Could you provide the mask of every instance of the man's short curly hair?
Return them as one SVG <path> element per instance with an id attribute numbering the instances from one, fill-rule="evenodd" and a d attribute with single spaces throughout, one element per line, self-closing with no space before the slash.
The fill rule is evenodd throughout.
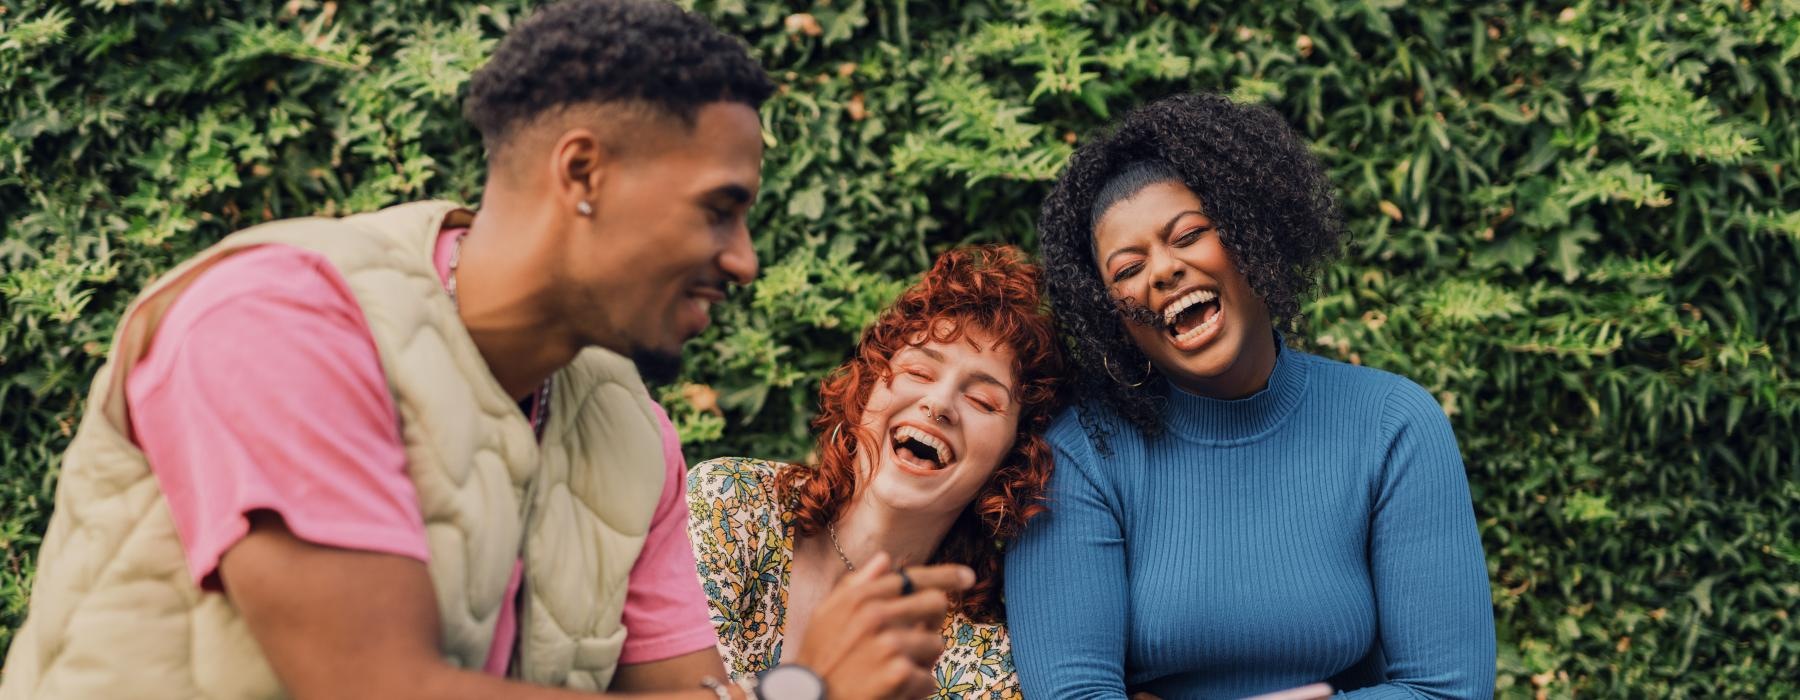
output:
<path id="1" fill-rule="evenodd" d="M 540 10 L 509 32 L 488 62 L 472 75 L 463 107 L 465 118 L 479 130 L 490 153 L 503 145 L 514 129 L 549 111 L 580 104 L 618 103 L 651 107 L 691 125 L 700 106 L 725 100 L 759 107 L 775 90 L 772 81 L 740 40 L 722 33 L 705 19 L 663 0 L 563 0 Z"/>
<path id="2" fill-rule="evenodd" d="M 1265 304 L 1276 327 L 1296 341 L 1302 329 L 1301 304 L 1316 291 L 1320 273 L 1340 251 L 1344 230 L 1332 186 L 1319 161 L 1280 115 L 1265 107 L 1237 104 L 1214 94 L 1185 94 L 1165 98 L 1128 113 L 1113 129 L 1078 148 L 1041 209 L 1040 238 L 1049 296 L 1066 343 L 1072 348 L 1073 394 L 1085 398 L 1081 419 L 1091 436 L 1103 445 L 1105 434 L 1091 413 L 1097 399 L 1149 436 L 1160 433 L 1161 383 L 1143 377 L 1147 359 L 1125 332 L 1123 311 L 1108 291 L 1095 260 L 1093 225 L 1102 212 L 1093 211 L 1098 197 L 1117 176 L 1128 171 L 1171 172 L 1198 197 L 1205 214 L 1217 224 L 1222 242 L 1235 265 Z"/>

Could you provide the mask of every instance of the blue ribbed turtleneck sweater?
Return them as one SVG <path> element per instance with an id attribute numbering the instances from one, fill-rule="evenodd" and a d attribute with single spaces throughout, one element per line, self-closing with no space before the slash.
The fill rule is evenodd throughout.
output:
<path id="1" fill-rule="evenodd" d="M 1164 434 L 1150 440 L 1117 415 L 1100 408 L 1091 419 L 1110 433 L 1102 450 L 1072 408 L 1055 421 L 1048 434 L 1056 459 L 1047 512 L 1032 521 L 1006 556 L 1006 616 L 1026 697 L 1047 699 L 1124 698 L 1128 692 L 1147 691 L 1165 699 L 1236 698 L 1325 680 L 1356 697 L 1491 698 L 1495 671 L 1495 641 L 1489 585 L 1462 461 L 1450 426 L 1436 401 L 1422 388 L 1400 376 L 1282 349 L 1266 389 L 1241 400 L 1213 400 L 1168 387 Z"/>

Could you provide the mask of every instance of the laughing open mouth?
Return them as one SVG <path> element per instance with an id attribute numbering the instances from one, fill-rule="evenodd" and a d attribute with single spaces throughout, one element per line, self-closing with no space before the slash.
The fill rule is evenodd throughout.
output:
<path id="1" fill-rule="evenodd" d="M 954 453 L 944 441 L 918 428 L 911 426 L 899 426 L 892 435 L 892 444 L 896 456 L 932 470 L 941 470 L 954 460 Z"/>
<path id="2" fill-rule="evenodd" d="M 1210 331 L 1219 317 L 1221 306 L 1217 293 L 1210 290 L 1200 289 L 1189 293 L 1167 305 L 1163 312 L 1163 321 L 1168 334 L 1178 342 L 1198 337 Z"/>

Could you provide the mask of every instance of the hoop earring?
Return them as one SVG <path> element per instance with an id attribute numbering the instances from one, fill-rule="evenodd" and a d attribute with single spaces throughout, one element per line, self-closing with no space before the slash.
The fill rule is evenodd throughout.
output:
<path id="1" fill-rule="evenodd" d="M 834 443 L 838 441 L 842 427 L 844 423 L 841 421 L 834 426 L 829 442 Z M 846 453 L 854 453 L 856 442 L 853 438 L 850 446 L 846 448 Z"/>
<path id="2" fill-rule="evenodd" d="M 1110 358 L 1104 355 L 1102 355 L 1103 366 L 1108 375 L 1117 383 L 1128 388 L 1136 388 L 1140 387 L 1148 381 L 1153 376 L 1154 372 L 1152 363 L 1147 359 L 1145 377 L 1135 383 L 1128 383 L 1118 377 L 1115 372 L 1110 362 Z"/>

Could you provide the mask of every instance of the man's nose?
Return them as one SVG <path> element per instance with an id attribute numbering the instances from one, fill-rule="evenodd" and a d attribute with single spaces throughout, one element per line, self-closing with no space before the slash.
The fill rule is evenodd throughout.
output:
<path id="1" fill-rule="evenodd" d="M 752 243 L 746 222 L 740 221 L 727 246 L 718 259 L 719 268 L 730 280 L 740 285 L 749 285 L 755 280 L 759 265 L 756 252 Z"/>

